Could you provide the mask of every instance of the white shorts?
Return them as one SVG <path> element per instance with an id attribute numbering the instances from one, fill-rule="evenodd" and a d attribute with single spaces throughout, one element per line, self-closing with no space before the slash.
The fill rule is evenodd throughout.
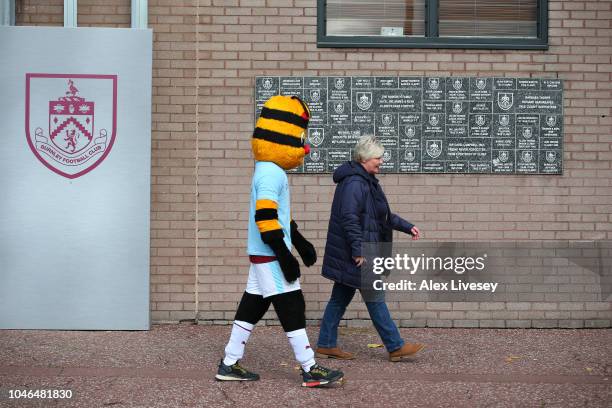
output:
<path id="1" fill-rule="evenodd" d="M 279 265 L 278 261 L 263 263 L 251 263 L 247 283 L 246 292 L 256 295 L 260 295 L 266 298 L 275 295 L 294 291 L 300 289 L 300 284 L 299 279 L 291 283 L 287 282 Z"/>

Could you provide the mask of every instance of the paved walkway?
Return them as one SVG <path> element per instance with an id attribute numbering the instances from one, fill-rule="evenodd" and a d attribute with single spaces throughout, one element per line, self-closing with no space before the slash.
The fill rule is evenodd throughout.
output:
<path id="1" fill-rule="evenodd" d="M 319 362 L 345 371 L 346 383 L 341 387 L 330 389 L 303 389 L 288 343 L 280 327 L 256 327 L 247 349 L 243 365 L 261 374 L 262 380 L 251 383 L 223 383 L 214 381 L 213 377 L 230 330 L 230 326 L 156 325 L 150 332 L 0 331 L 0 406 L 149 407 L 325 406 L 338 407 L 523 407 L 612 407 L 612 330 L 401 329 L 406 340 L 423 342 L 428 346 L 417 359 L 396 363 L 387 362 L 384 348 L 368 348 L 367 344 L 381 342 L 372 329 L 341 328 L 342 347 L 357 354 L 357 359 L 352 361 L 323 360 Z M 72 399 L 8 399 L 10 389 L 62 389 L 73 391 Z M 312 343 L 316 342 L 317 328 L 309 330 Z"/>

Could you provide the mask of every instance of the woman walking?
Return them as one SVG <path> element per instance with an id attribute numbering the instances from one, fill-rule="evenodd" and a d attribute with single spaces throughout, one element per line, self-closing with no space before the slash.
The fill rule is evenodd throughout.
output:
<path id="1" fill-rule="evenodd" d="M 379 173 L 384 147 L 372 136 L 364 136 L 357 143 L 354 150 L 354 160 L 341 165 L 334 173 L 333 180 L 337 184 L 332 206 L 322 271 L 322 275 L 335 283 L 322 320 L 316 353 L 318 357 L 326 358 L 349 359 L 354 358 L 352 354 L 337 347 L 337 333 L 339 323 L 356 290 L 361 288 L 361 267 L 365 261 L 362 252 L 362 243 L 385 242 L 392 242 L 392 230 L 396 230 L 412 235 L 413 240 L 419 239 L 420 232 L 417 227 L 390 211 L 389 205 L 375 174 Z M 388 352 L 390 361 L 398 361 L 405 357 L 413 355 L 422 349 L 425 345 L 406 343 L 401 337 L 384 300 L 378 301 L 365 297 L 367 307 L 370 317 Z"/>

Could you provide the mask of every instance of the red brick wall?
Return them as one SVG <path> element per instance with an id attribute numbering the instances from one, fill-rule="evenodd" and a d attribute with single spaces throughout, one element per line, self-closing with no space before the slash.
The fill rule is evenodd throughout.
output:
<path id="1" fill-rule="evenodd" d="M 63 0 L 17 0 L 15 3 L 15 17 L 16 25 L 28 25 L 59 26 L 63 26 Z"/>
<path id="2" fill-rule="evenodd" d="M 96 0 L 78 0 L 77 11 L 77 21 L 79 26 L 94 27 L 130 27 L 131 19 L 131 0 L 106 0 L 102 1 Z"/>
<path id="3" fill-rule="evenodd" d="M 197 72 L 196 49 L 197 1 L 175 1 L 155 0 L 149 2 L 149 25 L 154 31 L 153 59 L 152 162 L 151 267 L 151 298 L 152 318 L 156 321 L 177 321 L 181 319 L 195 319 L 197 232 L 197 158 L 198 152 L 197 129 Z"/>
<path id="4" fill-rule="evenodd" d="M 612 239 L 612 130 L 611 107 L 612 3 L 608 1 L 549 1 L 550 48 L 546 51 L 384 49 L 320 49 L 316 47 L 316 0 L 149 0 L 149 25 L 154 31 L 153 92 L 152 232 L 151 273 L 152 316 L 156 322 L 198 318 L 202 322 L 224 323 L 232 319 L 246 281 L 248 267 L 245 252 L 250 178 L 253 164 L 250 152 L 250 136 L 253 126 L 254 76 L 351 75 L 426 75 L 548 77 L 564 79 L 565 148 L 563 176 L 418 175 L 385 175 L 380 178 L 394 211 L 420 226 L 426 240 L 553 239 L 586 240 Z M 589 298 L 551 301 L 543 293 L 540 300 L 513 304 L 408 302 L 389 305 L 402 325 L 460 326 L 476 320 L 483 326 L 610 326 L 610 304 Z M 294 217 L 322 255 L 334 186 L 329 175 L 290 175 Z M 79 17 L 86 25 L 129 26 L 129 5 L 117 0 L 106 8 L 95 8 L 92 2 L 79 2 Z M 320 264 L 302 272 L 308 319 L 319 319 L 328 298 L 331 284 L 319 276 Z M 61 1 L 23 2 L 17 8 L 18 24 L 62 24 Z M 348 319 L 368 318 L 363 302 L 354 302 L 346 313 Z"/>

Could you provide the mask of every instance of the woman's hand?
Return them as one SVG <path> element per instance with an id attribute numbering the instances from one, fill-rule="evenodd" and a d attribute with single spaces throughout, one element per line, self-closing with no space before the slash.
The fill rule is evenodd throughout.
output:
<path id="1" fill-rule="evenodd" d="M 361 267 L 364 262 L 365 262 L 365 258 L 362 256 L 356 256 L 358 257 L 353 257 L 353 259 L 358 267 Z"/>
<path id="2" fill-rule="evenodd" d="M 410 231 L 410 232 L 412 236 L 412 240 L 418 240 L 420 237 L 420 230 L 415 226 L 414 225 Z"/>

